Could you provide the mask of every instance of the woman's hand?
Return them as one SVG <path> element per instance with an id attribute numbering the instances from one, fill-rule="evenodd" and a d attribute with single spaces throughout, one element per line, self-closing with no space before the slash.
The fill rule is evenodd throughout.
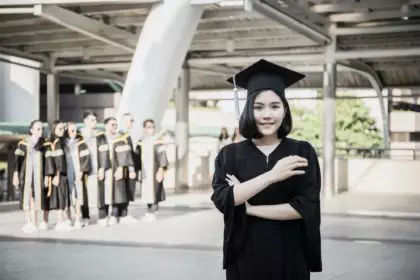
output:
<path id="1" fill-rule="evenodd" d="M 134 171 L 130 172 L 129 173 L 129 178 L 131 179 L 135 179 L 136 177 L 136 172 Z"/>
<path id="2" fill-rule="evenodd" d="M 104 170 L 103 168 L 99 168 L 98 170 L 98 174 L 97 177 L 98 175 L 98 180 L 103 180 L 105 176 Z"/>
<path id="3" fill-rule="evenodd" d="M 241 183 L 240 182 L 234 175 L 227 174 L 226 176 L 227 176 L 226 180 L 230 186 L 235 186 Z M 246 208 L 246 212 L 249 216 L 250 214 L 252 209 L 252 205 L 249 204 L 248 201 L 245 201 L 244 203 Z"/>
<path id="4" fill-rule="evenodd" d="M 58 186 L 59 184 L 59 175 L 57 175 L 53 177 L 52 183 L 54 186 Z"/>
<path id="5" fill-rule="evenodd" d="M 302 175 L 306 172 L 302 170 L 295 170 L 298 168 L 307 167 L 308 165 L 307 159 L 299 156 L 288 156 L 278 161 L 272 169 L 268 172 L 268 180 L 273 183 L 276 182 L 285 180 L 293 176 L 298 175 Z"/>
<path id="6" fill-rule="evenodd" d="M 234 186 L 240 184 L 240 182 L 234 175 L 226 174 L 226 181 L 228 182 L 229 186 Z"/>
<path id="7" fill-rule="evenodd" d="M 123 169 L 122 167 L 118 167 L 115 172 L 114 175 L 115 180 L 117 180 L 117 181 L 122 179 L 123 177 Z"/>
<path id="8" fill-rule="evenodd" d="M 17 172 L 14 172 L 13 177 L 13 179 L 12 184 L 16 187 L 18 187 L 20 182 L 19 177 Z"/>
<path id="9" fill-rule="evenodd" d="M 245 201 L 246 213 L 246 214 L 251 215 L 252 215 L 252 211 L 253 207 L 252 205 L 247 202 L 249 201 Z"/>
<path id="10" fill-rule="evenodd" d="M 76 177 L 76 181 L 78 182 L 82 182 L 83 176 L 83 172 L 78 172 Z"/>
<path id="11" fill-rule="evenodd" d="M 158 172 L 156 174 L 155 178 L 158 183 L 161 183 L 164 179 L 164 170 L 161 168 L 159 168 Z"/>

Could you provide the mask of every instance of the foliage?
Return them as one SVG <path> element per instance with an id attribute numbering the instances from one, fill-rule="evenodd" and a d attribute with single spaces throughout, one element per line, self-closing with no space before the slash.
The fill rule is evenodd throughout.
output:
<path id="1" fill-rule="evenodd" d="M 382 144 L 382 136 L 380 131 L 377 126 L 376 121 L 369 115 L 369 110 L 365 105 L 361 99 L 342 99 L 336 101 L 336 147 L 379 148 Z M 317 103 L 314 110 L 295 106 L 291 106 L 293 116 L 294 126 L 292 137 L 308 141 L 317 147 L 323 147 L 323 114 L 324 110 L 322 101 L 316 101 Z"/>

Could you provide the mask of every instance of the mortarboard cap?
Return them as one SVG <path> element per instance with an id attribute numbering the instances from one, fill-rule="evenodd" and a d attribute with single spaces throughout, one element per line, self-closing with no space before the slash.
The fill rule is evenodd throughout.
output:
<path id="1" fill-rule="evenodd" d="M 284 93 L 284 90 L 305 77 L 305 75 L 277 65 L 263 59 L 251 65 L 227 80 L 230 83 L 247 90 L 248 96 L 254 92 L 260 90 L 273 90 L 279 94 Z"/>

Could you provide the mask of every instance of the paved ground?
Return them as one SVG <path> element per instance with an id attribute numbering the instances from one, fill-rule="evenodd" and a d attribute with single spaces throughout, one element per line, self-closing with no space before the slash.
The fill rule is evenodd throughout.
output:
<path id="1" fill-rule="evenodd" d="M 43 280 L 99 279 L 103 280 L 124 279 L 134 279 L 155 280 L 174 279 L 193 280 L 198 279 L 209 280 L 222 279 L 220 243 L 213 242 L 209 245 L 204 242 L 203 247 L 193 241 L 189 244 L 171 243 L 171 240 L 163 240 L 156 242 L 144 242 L 132 243 L 122 240 L 118 243 L 103 241 L 81 242 L 76 239 L 59 239 L 33 240 L 4 237 L 0 239 L 0 268 L 2 280 L 23 280 L 28 279 Z M 312 275 L 314 280 L 336 279 L 345 280 L 363 279 L 372 280 L 417 280 L 420 276 L 420 269 L 418 262 L 420 255 L 419 221 L 399 221 L 395 220 L 343 218 L 339 221 L 326 219 L 325 223 L 323 247 L 324 251 L 324 272 Z M 172 234 L 176 235 L 189 225 L 182 224 L 172 230 Z M 343 225 L 352 230 L 354 234 L 343 234 Z M 212 234 L 218 241 L 220 232 L 214 230 Z M 365 228 L 365 224 L 382 225 Z M 131 228 L 136 234 L 141 235 L 141 231 Z M 413 232 L 409 233 L 402 228 L 411 228 Z"/>
<path id="2" fill-rule="evenodd" d="M 158 280 L 172 279 L 193 280 L 197 279 L 210 280 L 224 279 L 221 263 L 222 218 L 216 210 L 210 209 L 206 201 L 207 194 L 190 194 L 188 198 L 179 196 L 171 198 L 164 204 L 159 214 L 159 221 L 150 224 L 143 222 L 130 226 L 119 225 L 105 229 L 93 225 L 84 229 L 67 233 L 57 233 L 51 230 L 30 236 L 25 235 L 20 230 L 24 216 L 19 212 L 0 212 L 0 280 L 22 280 L 31 279 L 54 280 L 91 279 L 106 280 L 125 279 Z M 416 280 L 420 279 L 420 219 L 411 216 L 389 218 L 370 215 L 351 215 L 337 212 L 324 214 L 322 227 L 323 241 L 324 272 L 312 275 L 314 280 Z M 141 216 L 145 210 L 142 205 L 137 204 L 132 207 L 132 213 L 136 216 Z"/>

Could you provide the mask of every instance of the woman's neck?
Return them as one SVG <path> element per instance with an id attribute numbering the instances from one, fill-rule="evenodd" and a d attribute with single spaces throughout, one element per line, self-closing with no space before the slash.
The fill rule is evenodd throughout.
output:
<path id="1" fill-rule="evenodd" d="M 273 135 L 269 136 L 265 136 L 261 138 L 255 139 L 253 139 L 254 143 L 258 146 L 262 146 L 271 145 L 279 144 L 281 141 L 282 140 L 278 138 L 277 135 Z"/>
<path id="2" fill-rule="evenodd" d="M 40 138 L 40 137 L 32 135 L 30 137 L 33 143 L 37 143 Z"/>

